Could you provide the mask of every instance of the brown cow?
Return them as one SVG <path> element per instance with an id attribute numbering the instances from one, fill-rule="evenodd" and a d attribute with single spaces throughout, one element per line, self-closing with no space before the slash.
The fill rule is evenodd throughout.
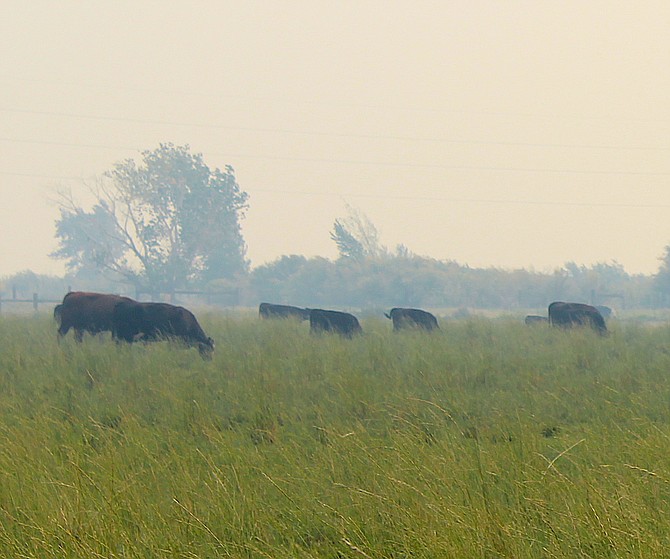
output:
<path id="1" fill-rule="evenodd" d="M 113 330 L 112 318 L 114 306 L 121 301 L 131 301 L 131 299 L 117 295 L 87 292 L 75 292 L 66 293 L 61 304 L 56 306 L 54 310 L 54 318 L 59 323 L 58 334 L 58 341 L 72 328 L 75 332 L 75 341 L 82 342 L 84 332 L 95 334 Z"/>

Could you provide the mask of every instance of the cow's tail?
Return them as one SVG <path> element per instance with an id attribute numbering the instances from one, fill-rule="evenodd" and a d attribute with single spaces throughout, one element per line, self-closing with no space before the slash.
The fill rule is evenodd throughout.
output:
<path id="1" fill-rule="evenodd" d="M 57 304 L 59 305 L 56 305 L 53 312 L 54 320 L 60 325 L 61 321 L 62 307 L 64 306 L 61 304 Z"/>
<path id="2" fill-rule="evenodd" d="M 387 313 L 385 312 L 383 313 L 386 318 L 388 319 L 392 319 L 392 317 Z"/>

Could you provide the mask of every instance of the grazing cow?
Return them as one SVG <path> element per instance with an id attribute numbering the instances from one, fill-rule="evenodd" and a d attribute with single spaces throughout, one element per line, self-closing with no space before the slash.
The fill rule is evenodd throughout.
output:
<path id="1" fill-rule="evenodd" d="M 112 330 L 112 318 L 114 306 L 121 301 L 131 301 L 131 299 L 117 295 L 87 292 L 70 292 L 65 295 L 62 303 L 56 306 L 54 310 L 54 318 L 59 325 L 58 332 L 58 341 L 72 328 L 75 332 L 75 341 L 82 342 L 84 332 L 95 334 Z"/>
<path id="2" fill-rule="evenodd" d="M 131 343 L 135 341 L 156 341 L 164 339 L 177 339 L 189 346 L 196 347 L 203 359 L 211 359 L 211 355 L 214 349 L 214 341 L 205 334 L 194 315 L 185 308 L 165 303 L 136 302 L 131 300 L 118 302 L 115 306 L 113 312 L 113 334 L 116 339 Z"/>
<path id="3" fill-rule="evenodd" d="M 544 316 L 534 315 L 527 315 L 525 318 L 525 324 L 528 325 L 533 325 L 544 324 L 548 323 L 548 318 Z"/>
<path id="4" fill-rule="evenodd" d="M 301 320 L 308 320 L 310 315 L 310 310 L 293 306 L 262 302 L 259 306 L 259 316 L 264 319 L 275 318 L 283 319 L 292 318 Z"/>
<path id="5" fill-rule="evenodd" d="M 310 323 L 310 330 L 312 333 L 327 332 L 334 332 L 346 337 L 352 338 L 354 334 L 358 334 L 362 333 L 362 329 L 357 319 L 354 315 L 348 313 L 337 311 L 317 309 L 311 309 L 309 317 Z"/>
<path id="6" fill-rule="evenodd" d="M 549 305 L 548 310 L 549 323 L 553 325 L 568 328 L 575 326 L 590 326 L 602 335 L 607 334 L 607 329 L 603 318 L 598 309 L 590 305 L 579 303 L 554 302 Z"/>
<path id="7" fill-rule="evenodd" d="M 406 328 L 417 328 L 427 330 L 439 329 L 438 323 L 436 317 L 432 314 L 423 310 L 411 308 L 392 308 L 389 314 L 383 313 L 386 317 L 392 320 L 394 332 Z"/>

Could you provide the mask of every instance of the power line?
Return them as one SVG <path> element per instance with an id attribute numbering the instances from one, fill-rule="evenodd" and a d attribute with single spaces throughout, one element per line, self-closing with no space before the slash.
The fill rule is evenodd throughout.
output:
<path id="1" fill-rule="evenodd" d="M 343 165 L 358 165 L 383 167 L 420 168 L 449 170 L 484 171 L 501 172 L 571 174 L 629 176 L 669 176 L 670 172 L 638 171 L 585 170 L 561 168 L 537 168 L 482 166 L 450 165 L 444 164 L 377 161 L 295 157 L 254 155 L 244 154 L 235 154 L 227 152 L 206 151 L 206 154 L 231 158 L 267 160 L 293 162 L 338 164 Z M 12 143 L 29 143 L 43 145 L 57 145 L 69 147 L 80 147 L 135 151 L 140 152 L 140 149 L 127 146 L 116 146 L 101 144 L 90 144 L 35 140 L 25 140 L 0 137 L 0 141 Z M 19 176 L 33 176 L 29 174 L 4 172 L 0 172 L 0 174 L 15 174 Z"/>
<path id="2" fill-rule="evenodd" d="M 255 189 L 255 192 L 260 192 L 278 194 L 304 195 L 317 196 L 336 196 L 344 198 L 360 198 L 406 200 L 437 201 L 455 203 L 505 205 L 530 205 L 580 207 L 628 208 L 670 208 L 670 204 L 643 204 L 637 203 L 633 204 L 598 202 L 594 203 L 588 202 L 574 202 L 527 200 L 485 199 L 477 198 L 465 198 L 434 196 L 426 196 L 420 195 L 416 196 L 402 195 L 376 195 L 356 193 L 317 193 L 305 191 L 281 191 L 262 189 Z"/>
<path id="3" fill-rule="evenodd" d="M 207 123 L 198 123 L 124 117 L 120 117 L 51 111 L 45 111 L 0 107 L 0 111 L 21 114 L 29 114 L 89 120 L 95 120 L 182 127 L 206 128 L 245 132 L 282 134 L 339 138 L 350 138 L 372 140 L 385 140 L 463 145 L 490 145 L 512 147 L 535 147 L 616 150 L 655 151 L 670 151 L 670 146 L 628 146 L 601 144 L 572 144 L 529 142 L 518 142 L 483 140 L 465 140 L 431 137 L 346 133 L 315 131 L 305 131 L 280 128 L 246 127 Z M 3 141 L 13 141 L 4 138 Z"/>
<path id="4" fill-rule="evenodd" d="M 99 144 L 93 144 L 57 141 L 24 139 L 0 137 L 0 142 L 20 144 L 54 145 L 68 147 L 80 147 L 102 149 L 120 150 L 135 151 L 139 152 L 143 150 L 138 148 L 126 146 Z"/>
<path id="5" fill-rule="evenodd" d="M 275 161 L 307 163 L 321 163 L 339 165 L 350 165 L 399 168 L 419 168 L 458 171 L 475 171 L 498 172 L 558 174 L 583 175 L 626 176 L 636 176 L 659 177 L 670 176 L 670 172 L 662 171 L 632 171 L 586 170 L 563 168 L 498 167 L 494 166 L 470 165 L 453 165 L 434 163 L 417 163 L 393 161 L 376 161 L 318 158 L 255 155 L 215 152 L 207 152 L 210 155 L 215 155 L 233 159 L 251 159 Z M 0 174 L 13 174 L 27 176 L 31 174 L 15 173 L 0 171 Z M 82 147 L 103 147 L 91 145 Z M 134 149 L 126 147 L 121 149 Z"/>
<path id="6" fill-rule="evenodd" d="M 667 118 L 623 118 L 619 116 L 605 115 L 552 114 L 528 113 L 508 111 L 451 109 L 426 106 L 409 106 L 362 103 L 338 100 L 330 101 L 308 99 L 298 101 L 304 105 L 317 105 L 331 107 L 402 111 L 431 113 L 513 117 L 547 119 L 570 119 L 577 120 L 633 122 L 658 124 L 670 122 Z M 181 95 L 190 97 L 217 98 L 257 102 L 268 102 L 295 105 L 297 100 L 293 97 L 267 96 L 216 92 L 208 93 L 199 91 L 171 89 L 152 87 L 134 87 L 126 85 L 121 86 L 117 83 L 107 84 L 97 84 L 89 82 L 38 79 L 4 75 L 2 79 L 30 83 L 63 85 L 79 88 L 83 87 L 96 89 L 153 93 L 165 96 Z"/>
<path id="7" fill-rule="evenodd" d="M 12 176 L 17 177 L 36 178 L 54 180 L 73 180 L 80 181 L 84 178 L 80 176 L 59 176 L 42 174 L 30 173 L 15 172 L 5 171 L 0 171 L 0 175 Z"/>
<path id="8" fill-rule="evenodd" d="M 654 208 L 670 208 L 670 204 L 658 204 L 594 202 L 557 201 L 489 199 L 417 195 L 399 195 L 389 194 L 379 195 L 350 192 L 317 192 L 290 190 L 254 189 L 253 193 L 280 194 L 294 196 L 324 196 L 328 197 L 394 200 L 416 201 L 436 201 L 454 203 L 498 205 L 522 205 L 545 206 L 580 207 L 629 208 L 647 209 Z M 10 172 L 0 171 L 0 175 L 39 178 L 55 180 L 83 180 L 82 177 L 57 176 Z"/>
<path id="9" fill-rule="evenodd" d="M 450 165 L 445 164 L 392 162 L 319 158 L 309 158 L 274 156 L 260 156 L 228 153 L 226 154 L 207 152 L 211 155 L 224 155 L 230 158 L 242 158 L 298 162 L 377 166 L 381 167 L 416 168 L 421 168 L 463 171 L 481 171 L 504 172 L 531 173 L 573 174 L 594 175 L 637 176 L 670 176 L 670 172 L 638 171 L 579 170 L 578 169 L 506 167 L 484 166 Z"/>

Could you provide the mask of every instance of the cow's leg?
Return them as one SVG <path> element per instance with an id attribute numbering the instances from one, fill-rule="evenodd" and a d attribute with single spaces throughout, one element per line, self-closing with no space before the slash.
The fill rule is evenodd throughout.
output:
<path id="1" fill-rule="evenodd" d="M 84 331 L 83 329 L 75 328 L 75 340 L 80 343 L 83 341 L 83 335 Z"/>

